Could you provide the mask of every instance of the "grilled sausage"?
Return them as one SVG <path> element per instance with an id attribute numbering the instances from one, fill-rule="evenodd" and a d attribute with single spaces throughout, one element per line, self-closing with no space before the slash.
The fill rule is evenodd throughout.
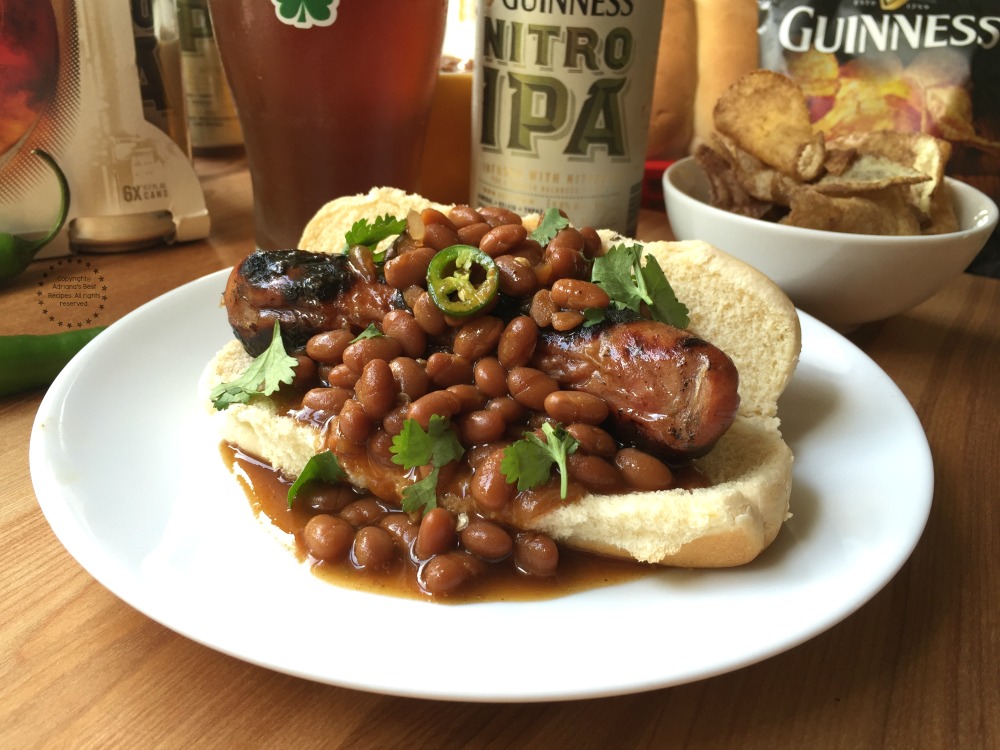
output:
<path id="1" fill-rule="evenodd" d="M 555 378 L 562 388 L 581 390 L 600 397 L 609 404 L 611 429 L 618 439 L 654 453 L 667 460 L 687 459 L 705 455 L 733 422 L 739 406 L 738 373 L 731 359 L 716 347 L 683 330 L 650 320 L 637 320 L 631 322 L 606 324 L 562 333 L 547 330 L 540 336 L 532 361 L 533 366 Z"/>

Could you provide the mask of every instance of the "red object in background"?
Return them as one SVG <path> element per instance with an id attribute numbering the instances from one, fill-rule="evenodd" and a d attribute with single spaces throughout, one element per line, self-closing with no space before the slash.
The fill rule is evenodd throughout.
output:
<path id="1" fill-rule="evenodd" d="M 50 3 L 38 0 L 30 3 L 5 3 L 0 8 L 0 155 L 16 146 L 32 128 L 50 102 L 55 92 L 58 72 L 58 40 L 54 12 Z"/>
<path id="2" fill-rule="evenodd" d="M 642 206 L 648 209 L 665 210 L 665 206 L 662 183 L 662 176 L 664 172 L 673 162 L 672 160 L 646 160 L 642 193 Z"/>

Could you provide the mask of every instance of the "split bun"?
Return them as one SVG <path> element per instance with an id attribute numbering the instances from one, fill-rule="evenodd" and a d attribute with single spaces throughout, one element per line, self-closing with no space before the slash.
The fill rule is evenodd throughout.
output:
<path id="1" fill-rule="evenodd" d="M 711 487 L 609 495 L 589 494 L 532 520 L 532 529 L 546 533 L 567 547 L 643 562 L 692 567 L 725 567 L 750 562 L 773 541 L 789 513 L 793 457 L 780 432 L 777 404 L 797 365 L 801 341 L 799 322 L 794 306 L 773 282 L 748 265 L 701 241 L 645 243 L 645 250 L 658 260 L 679 299 L 689 307 L 691 331 L 725 351 L 739 370 L 740 409 L 734 423 L 707 455 L 693 462 L 710 483 Z M 208 405 L 220 437 L 294 479 L 311 457 L 327 448 L 320 429 L 283 415 L 270 399 L 258 397 L 217 412 Z M 345 231 L 357 220 L 387 214 L 403 216 L 411 209 L 446 208 L 398 190 L 381 188 L 366 194 L 337 199 L 320 210 L 304 231 L 300 248 L 317 252 L 340 252 Z M 207 366 L 201 386 L 204 400 L 215 385 L 236 379 L 252 361 L 236 339 L 222 348 Z M 600 235 L 605 249 L 626 239 L 604 230 Z M 539 217 L 525 217 L 525 226 L 533 229 Z M 465 507 L 449 508 L 462 513 Z"/>

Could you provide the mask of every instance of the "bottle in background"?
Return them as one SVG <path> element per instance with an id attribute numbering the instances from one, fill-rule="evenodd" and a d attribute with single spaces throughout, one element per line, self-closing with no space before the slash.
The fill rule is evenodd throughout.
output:
<path id="1" fill-rule="evenodd" d="M 619 0 L 607 3 L 574 3 L 479 0 L 474 77 L 471 202 L 480 205 L 498 205 L 522 213 L 541 212 L 550 207 L 561 208 L 575 224 L 608 228 L 634 236 L 642 195 L 644 164 L 663 8 L 663 3 L 649 0 Z"/>
<path id="2" fill-rule="evenodd" d="M 190 157 L 191 148 L 185 110 L 184 93 L 182 80 L 179 37 L 176 8 L 172 0 L 130 0 L 133 31 L 141 97 L 145 119 L 168 134 L 183 152 Z"/>
<path id="3" fill-rule="evenodd" d="M 242 146 L 243 138 L 234 102 L 225 77 L 214 36 L 206 0 L 176 0 L 180 40 L 181 64 L 191 145 L 195 154 L 205 153 Z"/>

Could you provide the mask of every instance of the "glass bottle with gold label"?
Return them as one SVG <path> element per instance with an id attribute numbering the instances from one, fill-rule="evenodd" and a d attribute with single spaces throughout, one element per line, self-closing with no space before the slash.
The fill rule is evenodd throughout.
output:
<path id="1" fill-rule="evenodd" d="M 214 37 L 206 0 L 176 0 L 181 46 L 181 62 L 191 143 L 196 154 L 242 146 L 243 138 L 233 98 L 226 80 Z"/>

